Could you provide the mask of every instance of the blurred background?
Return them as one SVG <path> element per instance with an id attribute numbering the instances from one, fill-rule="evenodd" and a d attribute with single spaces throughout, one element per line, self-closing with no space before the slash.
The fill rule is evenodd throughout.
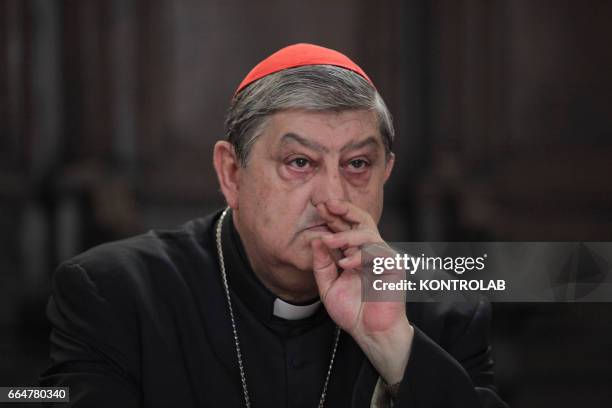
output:
<path id="1" fill-rule="evenodd" d="M 52 273 L 58 263 L 98 243 L 177 224 L 223 206 L 211 163 L 212 145 L 223 136 L 224 115 L 234 89 L 254 64 L 280 47 L 297 42 L 312 42 L 348 53 L 371 76 L 395 116 L 397 165 L 386 190 L 382 235 L 391 241 L 467 241 L 471 240 L 526 241 L 612 241 L 612 2 L 603 0 L 441 0 L 387 1 L 325 0 L 227 1 L 199 0 L 0 0 L 0 385 L 34 385 L 38 375 L 47 365 L 49 327 L 44 314 Z M 570 406 L 605 407 L 612 405 L 612 304 L 495 304 L 492 332 L 497 360 L 497 382 L 503 397 L 514 407 Z"/>

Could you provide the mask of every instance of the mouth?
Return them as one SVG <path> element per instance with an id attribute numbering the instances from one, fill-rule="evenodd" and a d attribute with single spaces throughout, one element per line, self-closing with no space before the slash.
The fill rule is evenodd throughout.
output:
<path id="1" fill-rule="evenodd" d="M 321 223 L 312 226 L 305 229 L 305 231 L 325 232 L 333 232 L 329 228 L 326 223 Z"/>

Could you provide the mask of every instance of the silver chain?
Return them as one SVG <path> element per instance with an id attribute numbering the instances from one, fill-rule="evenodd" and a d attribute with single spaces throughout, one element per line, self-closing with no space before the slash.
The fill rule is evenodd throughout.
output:
<path id="1" fill-rule="evenodd" d="M 225 290 L 232 327 L 235 345 L 236 355 L 237 357 L 245 404 L 247 408 L 251 407 L 246 378 L 246 371 L 243 362 L 238 335 L 237 326 L 235 320 L 229 289 L 223 255 L 221 240 L 221 236 L 222 224 L 225 217 L 229 210 L 228 206 L 223 212 L 216 226 L 216 243 L 218 254 L 223 285 Z M 340 333 L 340 328 L 336 325 L 335 339 L 331 357 L 318 407 L 323 408 L 326 396 L 327 389 L 339 341 Z"/>

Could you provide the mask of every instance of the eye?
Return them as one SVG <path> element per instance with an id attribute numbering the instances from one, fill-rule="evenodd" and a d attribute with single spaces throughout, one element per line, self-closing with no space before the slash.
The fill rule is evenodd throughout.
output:
<path id="1" fill-rule="evenodd" d="M 305 167 L 309 164 L 309 161 L 307 159 L 303 158 L 298 158 L 291 161 L 295 166 L 302 168 Z"/>
<path id="2" fill-rule="evenodd" d="M 367 169 L 370 165 L 371 164 L 367 161 L 363 159 L 353 159 L 348 162 L 348 167 L 347 165 L 348 170 L 354 173 L 361 173 L 367 170 Z"/>
<path id="3" fill-rule="evenodd" d="M 368 163 L 361 159 L 355 159 L 357 160 L 352 160 L 350 163 L 353 167 L 358 169 L 367 165 L 367 164 Z"/>
<path id="4" fill-rule="evenodd" d="M 287 162 L 288 164 L 292 169 L 293 170 L 302 172 L 307 171 L 313 167 L 313 165 L 312 161 L 304 157 L 296 157 L 298 158 L 294 158 Z"/>

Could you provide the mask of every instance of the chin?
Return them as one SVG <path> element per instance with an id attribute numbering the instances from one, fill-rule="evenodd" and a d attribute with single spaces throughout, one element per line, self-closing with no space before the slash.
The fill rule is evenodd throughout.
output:
<path id="1" fill-rule="evenodd" d="M 298 259 L 294 259 L 288 260 L 293 266 L 301 272 L 311 274 L 312 272 L 312 252 L 309 247 L 302 250 L 304 255 Z"/>

